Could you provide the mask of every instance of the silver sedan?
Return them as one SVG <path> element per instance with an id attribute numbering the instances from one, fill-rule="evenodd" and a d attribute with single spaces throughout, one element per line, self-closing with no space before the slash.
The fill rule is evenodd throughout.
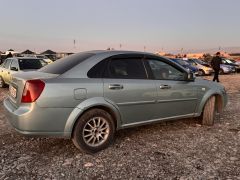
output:
<path id="1" fill-rule="evenodd" d="M 77 148 L 88 153 L 94 153 L 107 147 L 113 141 L 116 130 L 162 121 L 183 118 L 197 117 L 201 116 L 203 125 L 213 125 L 216 111 L 220 112 L 227 103 L 227 97 L 226 92 L 223 86 L 217 83 L 201 79 L 195 79 L 194 75 L 188 72 L 181 66 L 165 58 L 148 53 L 127 51 L 90 51 L 69 56 L 46 66 L 35 72 L 18 73 L 14 75 L 9 88 L 9 97 L 5 99 L 4 106 L 7 112 L 9 121 L 16 130 L 23 134 L 30 135 L 58 136 L 72 139 Z"/>

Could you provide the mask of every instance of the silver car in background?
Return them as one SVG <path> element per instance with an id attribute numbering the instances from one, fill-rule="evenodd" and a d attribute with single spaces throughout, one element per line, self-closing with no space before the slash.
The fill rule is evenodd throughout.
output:
<path id="1" fill-rule="evenodd" d="M 3 87 L 4 87 L 9 84 L 11 80 L 13 75 L 18 72 L 32 71 L 36 70 L 35 71 L 41 68 L 46 65 L 47 65 L 47 63 L 41 59 L 37 58 L 16 57 L 15 57 L 13 58 L 9 58 L 4 61 L 0 66 L 0 88 Z"/>
<path id="2" fill-rule="evenodd" d="M 164 58 L 148 53 L 129 51 L 90 51 L 69 56 L 48 65 L 36 72 L 28 72 L 15 74 L 10 85 L 10 96 L 4 100 L 4 106 L 7 112 L 8 118 L 13 127 L 19 132 L 26 135 L 58 136 L 72 139 L 76 147 L 85 152 L 90 153 L 94 153 L 105 148 L 113 141 L 116 130 L 162 121 L 182 118 L 197 117 L 202 116 L 202 123 L 206 125 L 212 125 L 214 122 L 214 116 L 216 111 L 221 111 L 227 102 L 227 96 L 224 87 L 220 84 L 201 79 L 196 79 L 192 73 L 188 72 L 181 66 Z"/>

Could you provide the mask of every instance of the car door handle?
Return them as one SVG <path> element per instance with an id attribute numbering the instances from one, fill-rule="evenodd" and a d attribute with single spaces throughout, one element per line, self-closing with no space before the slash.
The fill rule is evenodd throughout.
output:
<path id="1" fill-rule="evenodd" d="M 162 84 L 161 86 L 160 84 L 160 89 L 170 89 L 171 87 L 172 86 Z"/>
<path id="2" fill-rule="evenodd" d="M 110 84 L 109 87 L 109 89 L 116 90 L 123 89 L 123 85 L 119 84 Z"/>

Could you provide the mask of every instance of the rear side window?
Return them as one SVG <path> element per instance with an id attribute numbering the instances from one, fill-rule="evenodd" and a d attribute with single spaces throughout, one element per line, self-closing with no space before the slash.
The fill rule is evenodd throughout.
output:
<path id="1" fill-rule="evenodd" d="M 104 72 L 105 67 L 107 63 L 107 60 L 103 60 L 101 61 L 94 66 L 89 70 L 87 74 L 89 78 L 102 78 L 102 76 Z"/>
<path id="2" fill-rule="evenodd" d="M 109 61 L 108 66 L 104 74 L 104 77 L 107 78 L 126 79 L 147 79 L 147 77 L 145 69 L 143 63 L 141 59 L 113 59 Z"/>
<path id="3" fill-rule="evenodd" d="M 40 59 L 20 59 L 18 60 L 19 62 L 19 66 L 20 70 L 29 69 L 39 69 L 43 67 L 43 65 Z"/>
<path id="4" fill-rule="evenodd" d="M 62 74 L 73 68 L 75 66 L 82 62 L 96 54 L 90 53 L 80 53 L 82 54 L 77 54 L 66 57 L 58 60 L 53 63 L 50 64 L 40 69 L 39 71 L 42 72 L 54 74 Z"/>

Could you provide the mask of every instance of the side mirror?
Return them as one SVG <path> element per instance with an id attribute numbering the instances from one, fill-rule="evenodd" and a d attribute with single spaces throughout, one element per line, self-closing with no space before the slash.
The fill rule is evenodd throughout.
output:
<path id="1" fill-rule="evenodd" d="M 185 80 L 188 81 L 194 81 L 196 77 L 194 73 L 192 72 L 188 72 L 190 73 L 186 73 Z"/>
<path id="2" fill-rule="evenodd" d="M 14 71 L 18 71 L 18 68 L 14 67 L 11 67 L 10 70 Z"/>

